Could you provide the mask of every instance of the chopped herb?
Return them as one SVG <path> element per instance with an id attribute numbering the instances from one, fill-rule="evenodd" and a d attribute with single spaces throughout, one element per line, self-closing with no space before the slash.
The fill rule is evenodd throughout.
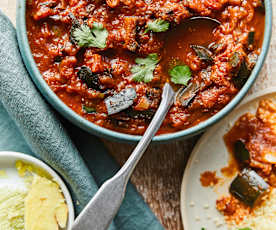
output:
<path id="1" fill-rule="evenodd" d="M 206 62 L 211 63 L 213 62 L 213 58 L 212 57 L 213 53 L 208 49 L 202 46 L 196 45 L 191 45 L 191 47 L 200 59 L 201 60 Z"/>
<path id="2" fill-rule="evenodd" d="M 137 97 L 136 92 L 134 88 L 127 88 L 112 96 L 105 99 L 105 104 L 109 115 L 115 114 L 124 110 L 130 107 L 133 103 L 135 98 Z"/>
<path id="3" fill-rule="evenodd" d="M 170 69 L 169 74 L 171 77 L 171 81 L 176 84 L 181 84 L 187 86 L 187 85 L 191 78 L 191 72 L 189 66 L 185 65 L 177 65 L 179 66 L 175 66 L 171 71 Z"/>
<path id="4" fill-rule="evenodd" d="M 254 43 L 255 36 L 255 32 L 253 31 L 252 31 L 248 33 L 248 45 L 253 45 Z"/>
<path id="5" fill-rule="evenodd" d="M 150 32 L 148 31 L 157 32 L 164 32 L 168 30 L 169 29 L 170 23 L 167 21 L 160 19 L 156 19 L 156 20 L 148 22 L 146 28 L 145 33 Z"/>
<path id="6" fill-rule="evenodd" d="M 230 59 L 230 63 L 233 68 L 239 67 L 238 66 L 241 60 L 241 54 L 238 52 L 234 52 Z"/>
<path id="7" fill-rule="evenodd" d="M 94 108 L 83 105 L 82 106 L 83 111 L 84 111 L 89 114 L 97 112 L 96 111 L 96 109 Z"/>
<path id="8" fill-rule="evenodd" d="M 101 23 L 94 22 L 93 25 L 92 29 L 86 24 L 79 25 L 76 23 L 73 24 L 71 31 L 71 40 L 75 43 L 81 47 L 88 47 L 105 48 L 106 46 L 106 40 L 108 36 L 108 32 L 103 26 Z"/>
<path id="9" fill-rule="evenodd" d="M 253 229 L 246 227 L 248 228 L 244 228 L 238 230 L 251 230 Z"/>
<path id="10" fill-rule="evenodd" d="M 153 78 L 154 77 L 153 74 L 155 68 L 159 61 L 158 56 L 157 54 L 153 53 L 154 54 L 150 54 L 145 58 L 136 58 L 135 63 L 136 61 L 137 65 L 134 65 L 131 69 L 132 75 L 132 79 L 135 81 L 140 82 L 142 81 L 146 83 L 150 82 Z"/>

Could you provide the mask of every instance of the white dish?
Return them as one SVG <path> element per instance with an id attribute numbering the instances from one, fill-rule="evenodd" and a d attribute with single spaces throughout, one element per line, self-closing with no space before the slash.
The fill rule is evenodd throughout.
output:
<path id="1" fill-rule="evenodd" d="M 181 189 L 181 211 L 184 228 L 186 230 L 201 230 L 202 228 L 206 228 L 206 230 L 226 230 L 227 227 L 223 217 L 216 209 L 216 200 L 223 195 L 228 194 L 228 188 L 233 178 L 226 179 L 220 172 L 222 168 L 228 165 L 229 159 L 229 154 L 224 143 L 223 138 L 224 134 L 226 134 L 240 116 L 248 112 L 256 113 L 255 112 L 261 99 L 268 98 L 276 101 L 276 88 L 270 88 L 253 95 L 249 97 L 239 106 L 221 121 L 206 132 L 201 138 L 195 147 L 191 155 L 186 167 Z M 216 171 L 218 177 L 222 177 L 226 180 L 224 184 L 215 188 L 203 187 L 200 182 L 200 174 L 207 171 Z"/>
<path id="2" fill-rule="evenodd" d="M 42 169 L 50 175 L 59 185 L 64 195 L 68 208 L 68 221 L 66 229 L 70 230 L 74 221 L 74 209 L 71 197 L 69 192 L 66 186 L 60 177 L 51 168 L 41 161 L 35 158 L 25 154 L 21 153 L 14 152 L 10 152 L 4 151 L 6 152 L 0 152 L 0 170 L 4 170 L 7 176 L 0 177 L 0 187 L 5 186 L 12 188 L 26 189 L 25 184 L 23 178 L 19 177 L 17 170 L 15 167 L 15 163 L 19 160 L 24 162 L 29 163 Z"/>

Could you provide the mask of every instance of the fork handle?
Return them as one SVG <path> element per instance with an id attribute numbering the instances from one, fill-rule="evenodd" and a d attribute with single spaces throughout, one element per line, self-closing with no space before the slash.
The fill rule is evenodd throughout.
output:
<path id="1" fill-rule="evenodd" d="M 160 105 L 149 126 L 144 135 L 125 164 L 118 172 L 116 175 L 104 183 L 96 194 L 78 217 L 73 225 L 72 230 L 106 230 L 115 216 L 124 198 L 127 184 L 131 175 L 140 159 L 150 143 L 152 139 L 160 127 L 162 123 L 165 118 L 167 113 L 173 102 L 175 94 L 173 90 L 170 85 L 166 83 L 163 88 L 162 100 Z"/>

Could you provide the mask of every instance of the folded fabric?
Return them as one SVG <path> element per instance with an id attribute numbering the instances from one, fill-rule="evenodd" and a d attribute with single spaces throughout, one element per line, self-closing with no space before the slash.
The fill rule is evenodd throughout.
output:
<path id="1" fill-rule="evenodd" d="M 55 114 L 43 99 L 33 84 L 22 62 L 18 48 L 15 31 L 9 20 L 0 12 L 0 99 L 2 103 L 0 106 L 0 150 L 10 150 L 23 152 L 33 154 L 47 163 L 59 173 L 68 184 L 74 199 L 75 206 L 78 212 L 83 208 L 95 193 L 102 182 L 115 173 L 118 167 L 113 160 L 108 154 L 102 143 L 96 138 L 67 123 L 66 126 L 70 127 L 70 132 L 74 138 L 80 151 L 84 157 L 91 172 L 91 174 L 78 151 Z M 164 229 L 132 185 L 129 184 L 126 198 L 110 229 L 131 230 L 145 229 L 154 230 Z M 23 135 L 18 132 L 20 130 Z"/>

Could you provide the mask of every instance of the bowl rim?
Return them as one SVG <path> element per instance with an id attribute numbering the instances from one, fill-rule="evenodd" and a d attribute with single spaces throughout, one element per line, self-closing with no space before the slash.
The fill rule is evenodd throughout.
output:
<path id="1" fill-rule="evenodd" d="M 23 162 L 27 162 L 32 164 L 42 169 L 47 172 L 60 187 L 64 196 L 66 203 L 68 207 L 68 218 L 67 225 L 66 229 L 71 229 L 72 226 L 74 222 L 75 215 L 74 208 L 72 200 L 71 195 L 67 187 L 61 178 L 52 168 L 42 161 L 34 157 L 21 152 L 5 151 L 0 151 L 0 160 L 4 158 L 6 158 L 14 160 L 14 161 L 18 160 L 22 160 Z"/>
<path id="2" fill-rule="evenodd" d="M 51 89 L 43 78 L 39 71 L 32 55 L 27 36 L 26 25 L 26 20 L 25 16 L 26 12 L 26 0 L 17 0 L 16 22 L 18 43 L 24 63 L 30 74 L 33 81 L 50 104 L 69 121 L 90 133 L 102 137 L 121 142 L 136 142 L 140 140 L 142 136 L 121 133 L 99 126 L 85 119 L 68 107 Z M 272 4 L 271 0 L 265 0 L 265 26 L 264 37 L 260 55 L 256 64 L 250 76 L 245 84 L 239 92 L 226 106 L 213 116 L 202 122 L 190 128 L 172 133 L 164 134 L 153 137 L 153 142 L 164 142 L 181 139 L 181 138 L 193 136 L 202 132 L 207 128 L 220 120 L 236 107 L 241 101 L 255 81 L 261 70 L 269 49 L 272 32 Z"/>

